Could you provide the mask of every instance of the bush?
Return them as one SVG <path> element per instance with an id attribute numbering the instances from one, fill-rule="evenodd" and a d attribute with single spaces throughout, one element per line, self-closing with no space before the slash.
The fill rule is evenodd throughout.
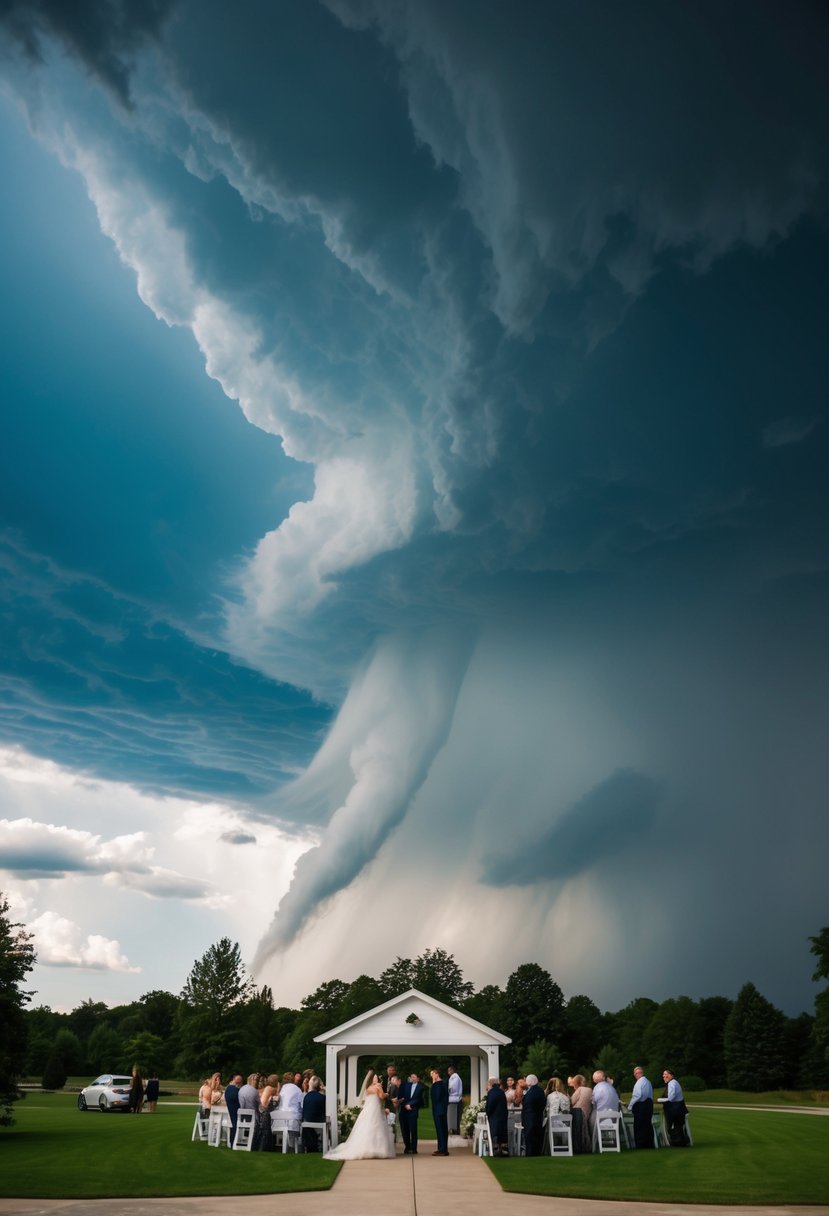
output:
<path id="1" fill-rule="evenodd" d="M 681 1078 L 681 1083 L 683 1091 L 694 1092 L 701 1092 L 707 1090 L 707 1084 L 703 1079 L 695 1075 L 690 1075 Z"/>
<path id="2" fill-rule="evenodd" d="M 51 1090 L 61 1089 L 65 1086 L 67 1078 L 67 1071 L 60 1056 L 53 1052 L 47 1060 L 42 1079 L 42 1085 L 44 1089 Z"/>

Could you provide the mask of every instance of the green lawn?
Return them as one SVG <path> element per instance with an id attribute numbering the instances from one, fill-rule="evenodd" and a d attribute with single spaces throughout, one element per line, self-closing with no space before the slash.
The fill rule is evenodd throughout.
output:
<path id="1" fill-rule="evenodd" d="M 225 1147 L 214 1149 L 190 1137 L 196 1107 L 160 1103 L 156 1114 L 137 1117 L 122 1113 L 78 1112 L 76 1094 L 31 1094 L 14 1107 L 15 1126 L 0 1130 L 0 1197 L 63 1198 L 145 1197 L 256 1194 L 330 1189 L 341 1167 L 339 1163 L 323 1161 L 318 1154 L 271 1154 L 232 1152 Z"/>
<path id="2" fill-rule="evenodd" d="M 693 1148 L 581 1156 L 571 1158 L 485 1159 L 505 1191 L 554 1196 L 656 1202 L 747 1204 L 829 1204 L 829 1117 L 764 1111 L 744 1111 L 707 1109 L 692 1110 L 690 1118 L 695 1144 Z"/>

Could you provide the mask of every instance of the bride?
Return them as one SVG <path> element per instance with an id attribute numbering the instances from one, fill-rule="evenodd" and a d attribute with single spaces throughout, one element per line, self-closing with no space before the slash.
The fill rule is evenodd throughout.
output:
<path id="1" fill-rule="evenodd" d="M 376 1074 L 370 1070 L 363 1083 L 360 1095 L 361 1110 L 347 1139 L 325 1155 L 328 1160 L 352 1160 L 374 1158 L 394 1158 L 396 1154 L 393 1130 L 389 1126 L 384 1105 L 386 1095 Z"/>

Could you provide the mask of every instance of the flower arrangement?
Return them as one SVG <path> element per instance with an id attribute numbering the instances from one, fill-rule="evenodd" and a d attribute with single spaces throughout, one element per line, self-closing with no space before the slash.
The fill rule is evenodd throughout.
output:
<path id="1" fill-rule="evenodd" d="M 410 1025 L 417 1026 L 423 1024 L 420 1018 L 415 1012 L 411 1012 L 405 1019 L 405 1022 Z"/>
<path id="2" fill-rule="evenodd" d="M 481 1101 L 477 1103 L 468 1105 L 462 1110 L 460 1121 L 460 1134 L 468 1138 L 472 1137 L 478 1114 L 485 1110 L 485 1101 Z"/>
<path id="3" fill-rule="evenodd" d="M 360 1112 L 360 1106 L 340 1106 L 338 1109 L 338 1123 L 340 1139 L 346 1139 L 351 1131 Z"/>

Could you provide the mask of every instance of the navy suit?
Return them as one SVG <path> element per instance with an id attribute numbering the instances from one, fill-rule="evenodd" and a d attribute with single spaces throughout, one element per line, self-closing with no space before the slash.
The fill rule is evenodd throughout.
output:
<path id="1" fill-rule="evenodd" d="M 418 1118 L 419 1110 L 423 1100 L 423 1087 L 420 1082 L 414 1083 L 407 1080 L 401 1087 L 400 1096 L 400 1105 L 398 1109 L 399 1119 L 404 1145 L 404 1152 L 409 1153 L 417 1153 L 418 1131 Z M 406 1106 L 412 1108 L 407 1111 Z"/>
<path id="2" fill-rule="evenodd" d="M 485 1111 L 490 1127 L 494 1143 L 492 1147 L 493 1153 L 497 1151 L 504 1152 L 508 1143 L 508 1108 L 506 1096 L 500 1085 L 496 1085 L 487 1091 L 485 1102 Z"/>
<path id="3" fill-rule="evenodd" d="M 525 1156 L 536 1156 L 541 1154 L 543 1138 L 543 1120 L 546 1104 L 546 1098 L 539 1084 L 531 1085 L 525 1092 L 521 1105 L 521 1120 L 524 1132 Z"/>
<path id="4" fill-rule="evenodd" d="M 230 1137 L 230 1144 L 232 1145 L 235 1139 L 239 1106 L 239 1088 L 235 1085 L 231 1083 L 226 1087 L 224 1096 L 226 1105 L 228 1112 L 231 1126 Z"/>
<path id="5" fill-rule="evenodd" d="M 320 1091 L 310 1090 L 303 1096 L 302 1115 L 303 1122 L 318 1123 L 326 1123 L 326 1102 L 325 1097 Z M 316 1129 L 306 1128 L 302 1133 L 304 1151 L 309 1152 L 321 1151 L 320 1137 Z"/>
<path id="6" fill-rule="evenodd" d="M 438 1080 L 432 1083 L 430 1098 L 431 1106 L 437 1137 L 437 1152 L 446 1154 L 448 1147 L 448 1115 L 449 1097 L 448 1082 L 444 1080 Z"/>

